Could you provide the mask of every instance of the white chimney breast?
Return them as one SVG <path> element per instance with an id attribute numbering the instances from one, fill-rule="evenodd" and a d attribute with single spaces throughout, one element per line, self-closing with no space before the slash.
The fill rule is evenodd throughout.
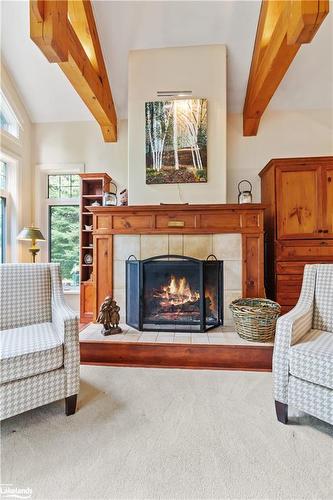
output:
<path id="1" fill-rule="evenodd" d="M 226 47 L 222 45 L 197 46 L 142 50 L 131 51 L 129 55 L 129 63 L 128 86 L 129 90 L 128 117 L 128 142 L 129 146 L 128 167 L 129 205 L 169 203 L 198 203 L 205 204 L 226 202 Z M 183 89 L 192 90 L 192 98 L 208 98 L 208 104 L 208 167 L 207 171 L 208 183 L 150 185 L 146 185 L 145 160 L 145 102 L 158 100 L 157 91 L 162 89 Z"/>

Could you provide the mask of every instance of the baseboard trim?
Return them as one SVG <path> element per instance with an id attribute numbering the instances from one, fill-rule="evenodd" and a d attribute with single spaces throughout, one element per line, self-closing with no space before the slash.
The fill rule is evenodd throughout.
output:
<path id="1" fill-rule="evenodd" d="M 80 341 L 81 364 L 121 366 L 134 367 L 213 369 L 256 371 L 272 371 L 273 346 L 216 345 L 192 344 L 169 344 L 147 343 L 104 342 L 92 341 Z"/>

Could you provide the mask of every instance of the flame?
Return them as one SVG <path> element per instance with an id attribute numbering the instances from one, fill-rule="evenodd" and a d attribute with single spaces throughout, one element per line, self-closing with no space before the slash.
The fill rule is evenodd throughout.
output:
<path id="1" fill-rule="evenodd" d="M 207 289 L 206 288 L 206 293 L 205 297 L 207 301 L 207 298 L 210 302 L 210 310 L 215 311 L 217 310 L 217 306 L 216 299 L 217 299 L 216 294 L 214 294 L 211 290 Z M 207 308 L 207 305 L 206 306 Z"/>
<path id="2" fill-rule="evenodd" d="M 169 284 L 163 287 L 162 288 L 162 292 L 160 296 L 162 300 L 160 305 L 179 305 L 184 304 L 188 302 L 193 302 L 197 301 L 201 297 L 198 291 L 193 292 L 190 287 L 188 282 L 184 276 L 178 279 L 174 276 L 171 276 Z"/>

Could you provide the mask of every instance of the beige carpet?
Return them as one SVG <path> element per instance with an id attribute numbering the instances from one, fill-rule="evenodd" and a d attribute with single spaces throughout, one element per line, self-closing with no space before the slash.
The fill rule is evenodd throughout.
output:
<path id="1" fill-rule="evenodd" d="M 32 487 L 32 499 L 260 499 L 327 499 L 333 497 L 332 478 L 333 451 L 332 442 L 332 428 L 311 417 L 294 418 L 288 427 L 276 422 L 273 411 L 271 391 L 271 373 L 141 369 L 82 366 L 81 371 L 82 383 L 78 413 L 70 418 L 64 416 L 62 403 L 55 403 L 4 421 L 2 427 L 2 482 L 22 488 Z"/>

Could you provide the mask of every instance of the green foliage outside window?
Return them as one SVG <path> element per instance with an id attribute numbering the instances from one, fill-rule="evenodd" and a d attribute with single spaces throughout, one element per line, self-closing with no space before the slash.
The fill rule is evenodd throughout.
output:
<path id="1" fill-rule="evenodd" d="M 50 206 L 50 261 L 60 263 L 62 273 L 64 288 L 71 288 L 79 286 L 79 206 L 75 205 L 58 205 L 56 206 Z"/>

